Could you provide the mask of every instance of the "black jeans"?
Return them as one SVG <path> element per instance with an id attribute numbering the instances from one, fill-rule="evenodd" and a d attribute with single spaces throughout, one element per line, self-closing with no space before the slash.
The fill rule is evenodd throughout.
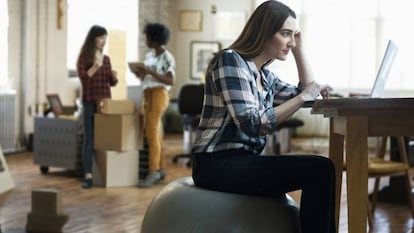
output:
<path id="1" fill-rule="evenodd" d="M 262 156 L 250 154 L 243 150 L 227 150 L 229 151 L 193 155 L 193 178 L 196 185 L 203 188 L 210 189 L 218 191 L 252 195 L 258 195 L 276 197 L 280 197 L 288 192 L 302 189 L 300 209 L 301 228 L 303 233 L 334 233 L 336 229 L 335 220 L 335 173 L 333 164 L 329 159 L 321 156 L 311 155 L 270 155 Z"/>

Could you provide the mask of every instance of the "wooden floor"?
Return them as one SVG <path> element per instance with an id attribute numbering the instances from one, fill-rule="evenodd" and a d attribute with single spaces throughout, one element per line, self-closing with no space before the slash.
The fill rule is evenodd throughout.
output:
<path id="1" fill-rule="evenodd" d="M 160 185 L 147 189 L 139 189 L 135 187 L 113 188 L 105 188 L 97 187 L 87 190 L 81 189 L 81 179 L 74 172 L 52 167 L 47 175 L 42 175 L 39 171 L 39 167 L 33 164 L 32 152 L 6 155 L 6 160 L 16 185 L 14 189 L 0 196 L 0 222 L 2 233 L 24 233 L 27 215 L 31 210 L 31 190 L 35 188 L 56 188 L 62 191 L 64 211 L 70 218 L 63 228 L 64 233 L 117 233 L 121 232 L 130 233 L 139 233 L 142 219 L 146 209 L 154 196 L 164 185 Z M 413 222 L 408 207 L 401 205 L 395 205 L 379 203 L 375 215 L 375 224 L 374 233 L 397 233 L 412 232 Z M 191 175 L 191 170 L 182 164 L 172 164 L 171 159 L 173 155 L 181 151 L 181 135 L 166 135 L 164 147 L 166 166 L 168 173 L 167 182 L 182 177 Z M 293 139 L 293 153 L 319 153 L 326 154 L 327 148 L 327 139 L 322 140 L 304 139 Z M 347 233 L 346 212 L 346 190 L 344 185 L 341 208 L 340 233 Z M 291 195 L 298 200 L 301 192 L 296 192 Z"/>

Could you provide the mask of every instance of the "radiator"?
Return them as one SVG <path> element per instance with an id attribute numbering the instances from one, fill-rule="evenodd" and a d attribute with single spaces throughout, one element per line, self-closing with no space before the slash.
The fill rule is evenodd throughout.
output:
<path id="1" fill-rule="evenodd" d="M 17 138 L 16 125 L 17 121 L 16 116 L 16 95 L 15 91 L 9 91 L 5 92 L 1 92 L 0 95 L 0 144 L 2 149 L 4 153 L 17 151 Z"/>

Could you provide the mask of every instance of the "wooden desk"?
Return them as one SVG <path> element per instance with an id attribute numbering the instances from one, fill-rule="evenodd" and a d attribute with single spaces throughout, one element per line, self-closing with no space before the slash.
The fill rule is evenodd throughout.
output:
<path id="1" fill-rule="evenodd" d="M 333 162 L 335 166 L 337 180 L 336 193 L 336 221 L 338 226 L 339 220 L 342 176 L 344 153 L 344 144 L 347 164 L 346 178 L 347 182 L 348 224 L 348 233 L 361 233 L 367 231 L 368 177 L 367 169 L 368 165 L 368 151 L 367 138 L 370 136 L 414 136 L 414 98 L 398 98 L 378 99 L 374 99 L 338 99 L 316 100 L 312 110 L 312 114 L 322 114 L 330 119 L 329 157 Z"/>

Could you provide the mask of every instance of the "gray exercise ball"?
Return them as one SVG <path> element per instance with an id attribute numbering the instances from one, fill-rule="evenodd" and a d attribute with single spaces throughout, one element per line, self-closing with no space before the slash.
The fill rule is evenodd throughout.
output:
<path id="1" fill-rule="evenodd" d="M 165 186 L 161 190 L 154 198 L 148 207 L 144 216 L 141 228 L 141 233 L 300 233 L 299 214 L 299 210 L 295 202 L 290 196 L 286 195 L 286 199 L 278 199 L 267 197 L 234 194 L 203 189 L 195 186 L 191 177 L 186 177 L 174 181 Z"/>

